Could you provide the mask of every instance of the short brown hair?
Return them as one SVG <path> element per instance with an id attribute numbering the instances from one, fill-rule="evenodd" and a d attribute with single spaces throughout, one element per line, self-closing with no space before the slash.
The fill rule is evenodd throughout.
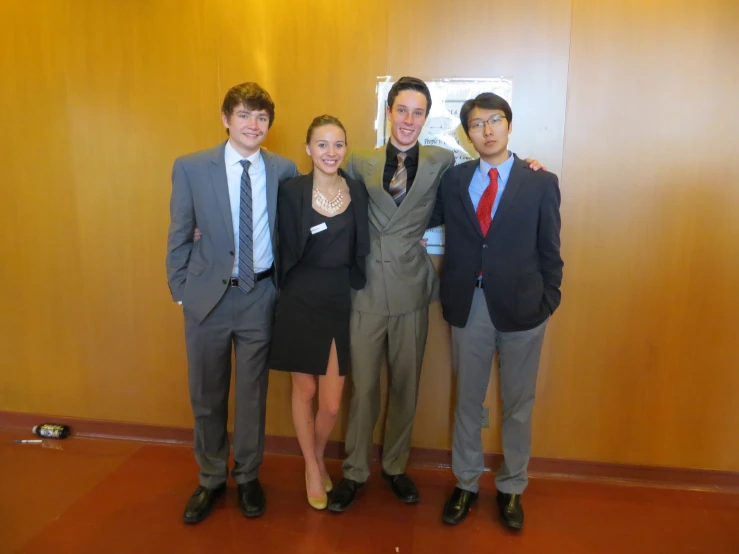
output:
<path id="1" fill-rule="evenodd" d="M 395 100 L 399 93 L 404 90 L 411 90 L 422 93 L 426 98 L 427 102 L 426 111 L 426 117 L 430 113 L 430 109 L 432 104 L 431 94 L 425 82 L 415 77 L 404 76 L 392 85 L 387 98 L 387 104 L 391 110 Z"/>
<path id="2" fill-rule="evenodd" d="M 344 133 L 346 142 L 346 131 L 343 125 L 337 117 L 325 114 L 313 119 L 307 131 L 306 144 L 309 144 L 314 130 L 320 127 L 329 125 L 333 125 L 339 127 Z"/>
<path id="3" fill-rule="evenodd" d="M 221 109 L 222 113 L 230 117 L 237 106 L 242 105 L 251 110 L 262 110 L 266 111 L 269 117 L 269 127 L 271 127 L 274 120 L 275 112 L 275 108 L 274 103 L 269 93 L 258 84 L 253 82 L 246 82 L 232 87 L 225 95 Z"/>

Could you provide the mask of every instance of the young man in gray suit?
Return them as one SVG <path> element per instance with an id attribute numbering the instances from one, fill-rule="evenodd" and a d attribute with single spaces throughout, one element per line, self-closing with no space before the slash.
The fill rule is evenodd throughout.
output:
<path id="1" fill-rule="evenodd" d="M 227 427 L 232 347 L 236 356 L 234 443 L 234 467 L 231 473 L 238 485 L 239 506 L 246 517 L 257 517 L 265 511 L 265 496 L 257 477 L 263 454 L 268 375 L 267 360 L 276 296 L 276 205 L 279 184 L 297 175 L 296 164 L 260 147 L 274 120 L 274 104 L 269 94 L 256 83 L 245 83 L 233 87 L 227 92 L 222 105 L 222 120 L 229 136 L 227 141 L 211 149 L 180 157 L 175 161 L 172 176 L 171 215 L 166 262 L 169 285 L 173 300 L 183 306 L 191 404 L 195 418 L 194 453 L 200 467 L 199 485 L 187 503 L 183 516 L 185 523 L 196 523 L 207 517 L 216 501 L 225 491 L 228 474 L 229 441 Z M 196 227 L 202 232 L 201 240 L 192 240 Z"/>

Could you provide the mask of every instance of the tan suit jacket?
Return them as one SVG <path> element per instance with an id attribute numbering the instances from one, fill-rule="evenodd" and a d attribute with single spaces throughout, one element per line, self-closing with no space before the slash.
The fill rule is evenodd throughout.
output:
<path id="1" fill-rule="evenodd" d="M 432 213 L 438 188 L 442 174 L 454 164 L 454 155 L 449 151 L 438 146 L 420 146 L 418 168 L 413 183 L 401 205 L 397 207 L 391 195 L 383 189 L 383 174 L 386 161 L 386 146 L 376 150 L 361 149 L 353 151 L 346 162 L 346 171 L 349 176 L 365 183 L 369 197 L 369 211 L 370 253 L 367 258 L 367 283 L 364 289 L 352 292 L 352 310 L 380 315 L 398 316 L 425 308 L 439 297 L 439 281 L 431 260 L 425 249 L 419 242 L 423 236 Z"/>

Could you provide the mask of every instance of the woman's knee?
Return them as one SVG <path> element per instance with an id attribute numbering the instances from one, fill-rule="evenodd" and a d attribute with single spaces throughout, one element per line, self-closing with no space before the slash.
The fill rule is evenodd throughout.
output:
<path id="1" fill-rule="evenodd" d="M 298 397 L 302 400 L 309 401 L 314 398 L 316 391 L 316 384 L 315 379 L 313 376 L 301 374 L 293 374 L 293 395 Z"/>
<path id="2" fill-rule="evenodd" d="M 319 404 L 319 411 L 323 412 L 327 415 L 331 417 L 335 417 L 338 415 L 340 407 L 340 397 L 336 399 L 320 399 L 322 400 Z"/>

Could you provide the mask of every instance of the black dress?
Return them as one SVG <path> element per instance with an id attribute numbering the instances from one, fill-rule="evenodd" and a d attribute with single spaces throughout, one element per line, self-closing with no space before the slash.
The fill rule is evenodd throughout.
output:
<path id="1" fill-rule="evenodd" d="M 346 376 L 349 363 L 349 321 L 351 305 L 351 271 L 356 259 L 357 249 L 357 216 L 352 205 L 356 201 L 352 196 L 352 202 L 343 212 L 332 217 L 324 216 L 312 208 L 312 198 L 305 198 L 303 202 L 311 201 L 310 212 L 303 205 L 302 226 L 310 228 L 298 260 L 284 274 L 276 309 L 269 365 L 272 369 L 318 375 L 325 375 L 332 341 L 335 341 L 340 375 Z M 283 237 L 285 233 L 294 234 L 295 222 L 286 222 L 280 226 L 280 247 L 290 248 L 290 237 Z M 282 210 L 280 218 L 295 216 Z"/>

